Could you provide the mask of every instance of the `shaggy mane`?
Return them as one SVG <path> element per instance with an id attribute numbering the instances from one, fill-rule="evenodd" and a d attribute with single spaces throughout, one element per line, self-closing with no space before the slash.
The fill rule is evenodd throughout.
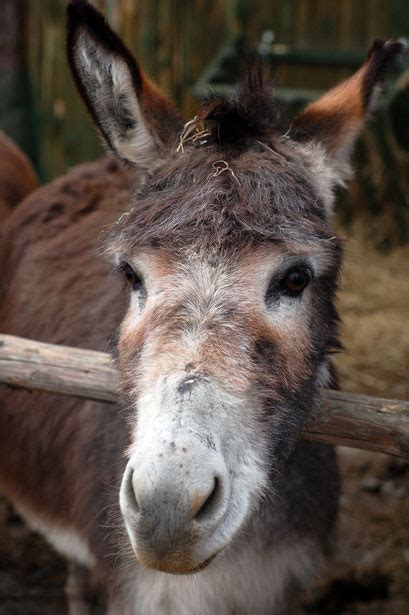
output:
<path id="1" fill-rule="evenodd" d="M 273 87 L 265 65 L 260 57 L 256 56 L 247 61 L 247 69 L 245 75 L 238 83 L 235 95 L 230 99 L 216 96 L 203 102 L 203 108 L 198 118 L 210 132 L 214 140 L 221 145 L 235 144 L 241 142 L 247 138 L 263 137 L 266 133 L 271 134 L 278 117 L 277 109 L 273 96 Z"/>

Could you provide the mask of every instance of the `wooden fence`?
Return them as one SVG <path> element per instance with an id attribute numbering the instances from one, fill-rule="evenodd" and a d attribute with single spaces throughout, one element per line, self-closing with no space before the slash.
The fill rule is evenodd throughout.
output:
<path id="1" fill-rule="evenodd" d="M 37 389 L 115 404 L 118 399 L 117 380 L 115 371 L 110 355 L 105 353 L 38 342 L 8 335 L 0 335 L 0 381 L 13 386 Z M 305 427 L 303 435 L 306 439 L 380 452 L 409 459 L 409 402 L 394 400 L 379 399 L 362 395 L 356 395 L 335 391 L 325 390 L 322 396 L 322 401 L 312 419 Z"/>

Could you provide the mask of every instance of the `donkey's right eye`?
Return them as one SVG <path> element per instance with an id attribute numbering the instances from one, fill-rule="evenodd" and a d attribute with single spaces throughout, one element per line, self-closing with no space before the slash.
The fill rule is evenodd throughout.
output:
<path id="1" fill-rule="evenodd" d="M 118 268 L 119 270 L 123 272 L 128 282 L 134 291 L 139 290 L 143 288 L 143 283 L 141 279 L 129 264 L 123 261 Z"/>

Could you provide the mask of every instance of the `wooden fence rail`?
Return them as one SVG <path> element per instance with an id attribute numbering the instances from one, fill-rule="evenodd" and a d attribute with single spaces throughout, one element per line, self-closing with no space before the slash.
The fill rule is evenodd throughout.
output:
<path id="1" fill-rule="evenodd" d="M 0 335 L 0 381 L 9 385 L 31 389 L 36 389 L 110 403 L 115 403 L 118 398 L 118 391 L 116 373 L 110 355 L 100 352 L 43 343 L 8 335 Z M 409 459 L 409 402 L 405 401 L 382 399 L 336 391 L 324 390 L 320 405 L 313 418 L 306 427 L 303 435 L 307 439 L 380 452 Z"/>

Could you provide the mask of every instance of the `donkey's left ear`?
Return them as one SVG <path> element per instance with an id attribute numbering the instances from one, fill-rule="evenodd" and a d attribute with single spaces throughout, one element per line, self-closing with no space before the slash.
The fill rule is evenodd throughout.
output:
<path id="1" fill-rule="evenodd" d="M 102 15 L 90 4 L 85 0 L 72 0 L 67 9 L 67 51 L 69 64 L 79 92 L 83 99 L 108 148 L 120 157 L 147 169 L 161 156 L 161 150 L 165 149 L 175 142 L 177 133 L 182 124 L 179 114 L 141 70 L 122 41 L 110 28 Z"/>
<path id="2" fill-rule="evenodd" d="M 321 163 L 322 171 L 331 179 L 333 184 L 342 183 L 348 176 L 348 159 L 355 141 L 364 123 L 373 107 L 387 72 L 404 50 L 404 46 L 400 42 L 392 41 L 386 42 L 377 38 L 370 49 L 365 64 L 351 77 L 312 103 L 295 119 L 290 130 L 290 136 L 296 141 L 308 144 L 314 151 L 315 156 L 319 158 L 321 153 Z"/>

